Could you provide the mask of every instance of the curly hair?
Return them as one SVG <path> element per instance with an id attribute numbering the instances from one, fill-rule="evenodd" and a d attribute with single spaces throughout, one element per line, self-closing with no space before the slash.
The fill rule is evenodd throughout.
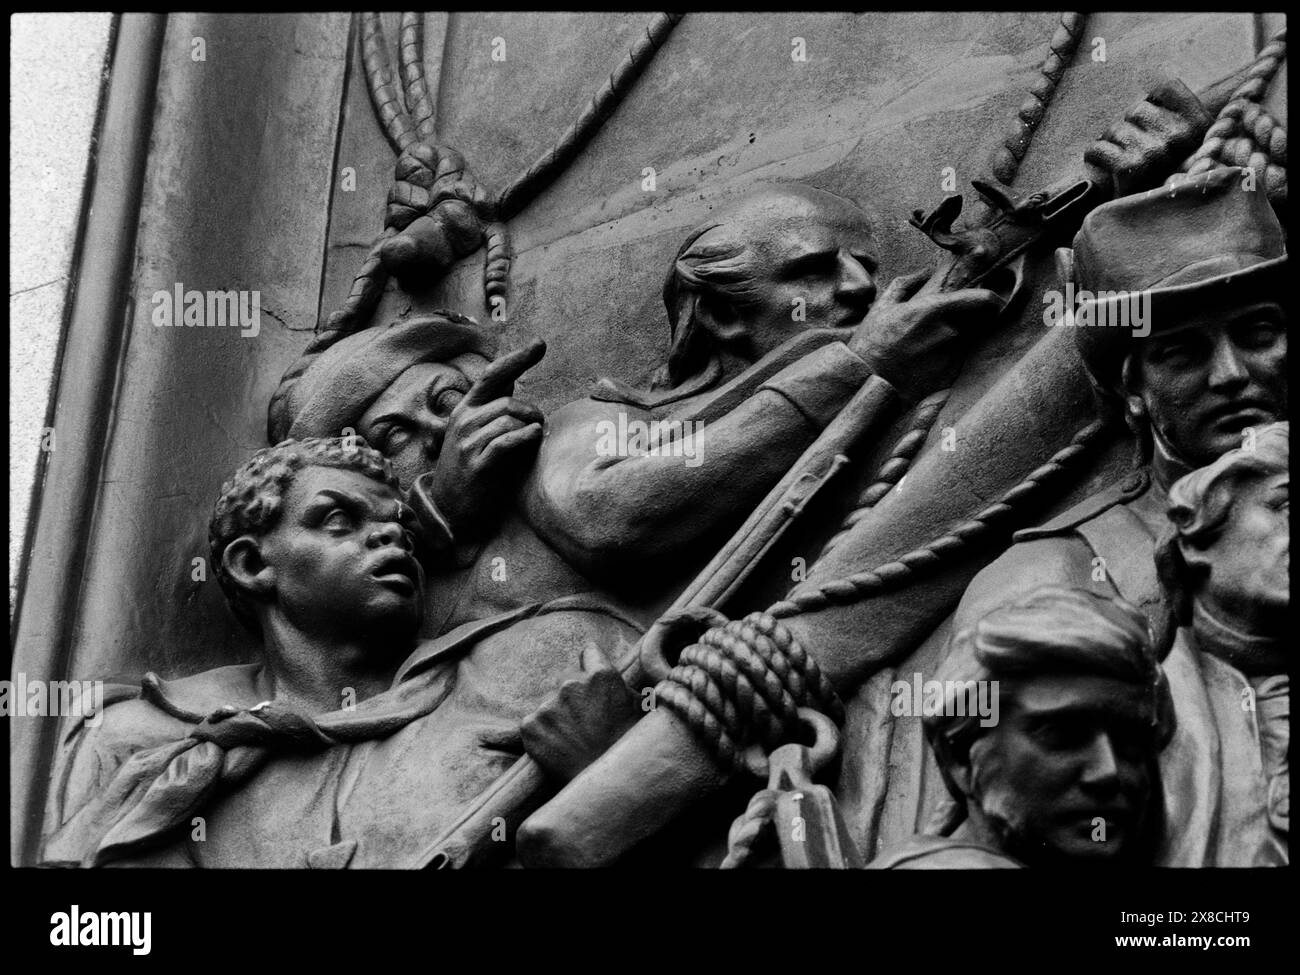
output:
<path id="1" fill-rule="evenodd" d="M 1182 477 L 1170 488 L 1167 514 L 1170 524 L 1157 542 L 1155 558 L 1159 578 L 1168 597 L 1174 623 L 1187 626 L 1192 620 L 1193 594 L 1201 582 L 1183 556 L 1184 547 L 1203 550 L 1214 544 L 1227 524 L 1233 506 L 1241 496 L 1243 487 L 1252 481 L 1287 471 L 1289 463 L 1289 421 L 1267 424 L 1256 431 L 1253 448 L 1243 447 L 1228 451 L 1212 463 Z"/>
<path id="2" fill-rule="evenodd" d="M 327 467 L 353 471 L 398 490 L 399 485 L 388 460 L 359 437 L 333 437 L 283 441 L 272 447 L 260 449 L 223 484 L 209 524 L 209 544 L 212 563 L 222 589 L 236 617 L 251 630 L 258 632 L 257 622 L 246 603 L 243 592 L 224 569 L 224 553 L 230 543 L 242 535 L 262 536 L 275 528 L 282 513 L 284 496 L 299 471 L 309 467 Z"/>

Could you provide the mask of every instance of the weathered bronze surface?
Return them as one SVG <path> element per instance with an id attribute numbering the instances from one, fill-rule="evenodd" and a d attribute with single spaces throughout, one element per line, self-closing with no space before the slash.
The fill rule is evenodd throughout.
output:
<path id="1" fill-rule="evenodd" d="M 411 13 L 266 17 L 175 16 L 123 31 L 118 47 L 164 54 L 140 212 L 133 303 L 112 346 L 122 387 L 88 427 L 96 456 L 76 484 L 48 488 L 35 530 L 51 552 L 29 568 L 15 625 L 14 682 L 104 679 L 91 706 L 25 716 L 15 737 L 14 860 L 25 864 L 333 868 L 661 865 L 812 868 L 1240 866 L 1287 864 L 1289 697 L 1283 636 L 1289 606 L 1285 248 L 1285 32 L 1263 15 L 506 15 Z M 201 162 L 172 117 L 186 113 L 285 161 Z M 198 78 L 175 53 L 200 36 L 214 60 Z M 264 142 L 234 132 L 257 109 L 267 112 Z M 41 588 L 69 565 L 84 579 L 77 590 Z M 573 54 L 598 38 L 606 59 Z"/>

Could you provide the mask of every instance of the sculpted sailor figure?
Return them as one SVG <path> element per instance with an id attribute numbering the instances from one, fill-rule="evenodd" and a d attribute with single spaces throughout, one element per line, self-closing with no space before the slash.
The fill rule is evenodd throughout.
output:
<path id="1" fill-rule="evenodd" d="M 987 290 L 973 289 L 913 297 L 926 273 L 896 279 L 878 295 L 874 279 L 879 253 L 869 218 L 855 203 L 799 183 L 761 188 L 718 212 L 684 240 L 667 274 L 663 297 L 671 328 L 670 352 L 648 395 L 605 380 L 591 396 L 555 410 L 521 500 L 531 524 L 573 565 L 645 606 L 661 608 L 727 538 L 871 375 L 884 378 L 903 403 L 912 403 L 952 382 L 969 341 L 1001 308 L 1001 300 Z M 644 448 L 616 457 L 601 449 L 602 431 L 656 421 L 670 431 L 690 423 L 699 457 L 689 465 L 665 442 L 658 457 Z"/>
<path id="2" fill-rule="evenodd" d="M 1178 480 L 1170 490 L 1169 526 L 1156 551 L 1157 566 L 1178 628 L 1174 653 L 1184 655 L 1201 678 L 1178 703 L 1180 722 L 1210 741 L 1218 763 L 1194 765 L 1198 753 L 1177 740 L 1163 759 L 1178 790 L 1170 790 L 1166 860 L 1187 859 L 1183 848 L 1211 830 L 1219 837 L 1216 863 L 1240 865 L 1275 865 L 1288 863 L 1289 791 L 1289 677 L 1287 669 L 1286 618 L 1289 605 L 1289 423 L 1276 423 L 1261 428 L 1242 446 Z"/>
<path id="3" fill-rule="evenodd" d="M 652 415 L 634 404 L 585 399 L 548 417 L 545 441 L 521 490 L 516 475 L 536 448 L 538 413 L 513 395 L 513 380 L 541 354 L 533 345 L 492 362 L 489 338 L 448 340 L 472 325 L 443 316 L 364 329 L 321 350 L 314 346 L 287 374 L 270 407 L 270 433 L 304 436 L 356 431 L 388 455 L 436 545 L 455 555 L 433 563 L 425 632 L 438 633 L 518 607 L 597 589 L 618 614 L 653 620 L 655 606 L 625 610 L 624 603 L 646 604 L 644 569 L 673 558 L 673 572 L 656 574 L 669 583 L 689 576 L 688 555 L 707 556 L 709 538 L 724 538 L 874 370 L 881 367 L 911 397 L 950 377 L 960 352 L 956 322 L 970 325 L 992 314 L 998 299 L 978 289 L 904 302 L 908 281 L 894 285 L 873 307 L 875 258 L 867 216 L 847 200 L 802 186 L 764 190 L 695 233 L 671 272 L 670 311 L 694 351 L 669 361 L 713 360 L 701 336 L 724 334 L 727 353 L 715 379 L 757 357 L 767 357 L 718 389 L 674 399 L 681 416 L 703 424 L 698 466 L 669 451 L 602 456 L 600 421 Z M 807 337 L 810 326 L 839 326 Z"/>
<path id="4" fill-rule="evenodd" d="M 116 686 L 106 696 L 104 714 L 71 726 L 59 755 L 42 859 L 48 864 L 317 868 L 410 867 L 459 807 L 504 770 L 516 753 L 492 748 L 495 741 L 518 741 L 520 722 L 551 688 L 554 674 L 536 664 L 531 643 L 505 647 L 525 665 L 508 686 L 498 686 L 481 660 L 457 668 L 439 667 L 439 657 L 461 655 L 457 640 L 416 641 L 423 604 L 423 571 L 414 556 L 419 529 L 385 458 L 361 442 L 337 438 L 285 442 L 259 452 L 225 485 L 211 520 L 211 551 L 220 582 L 236 615 L 262 637 L 263 662 L 218 668 L 171 681 L 149 674 L 138 687 Z M 514 614 L 456 637 L 484 653 L 483 640 L 527 615 Z M 552 740 L 572 738 L 565 716 L 553 709 L 547 730 Z M 595 669 L 602 654 L 589 645 L 578 663 Z"/>
<path id="5" fill-rule="evenodd" d="M 1106 865 L 1150 862 L 1161 834 L 1161 796 L 1158 752 L 1167 745 L 1174 726 L 1173 708 L 1143 613 L 1123 601 L 1080 589 L 1047 586 L 997 607 L 950 639 L 948 656 L 927 683 L 925 710 L 897 709 L 893 720 L 921 720 L 948 795 L 925 832 L 885 851 L 866 866 L 875 869 L 970 869 L 1073 864 Z M 810 817 L 803 836 L 781 836 L 771 810 L 779 808 L 781 796 L 759 793 L 732 829 L 726 866 L 740 865 L 779 845 L 781 866 L 801 866 L 808 848 L 836 851 L 852 841 L 843 833 L 841 813 Z M 826 867 L 860 866 L 856 858 L 831 857 Z M 809 806 L 823 787 L 797 785 Z"/>
<path id="6" fill-rule="evenodd" d="M 402 699 L 382 698 L 401 662 L 411 651 L 422 610 L 422 569 L 413 554 L 415 522 L 382 455 L 341 438 L 286 442 L 259 452 L 225 485 L 213 515 L 210 534 L 213 564 L 236 616 L 262 636 L 264 659 L 260 664 L 226 666 L 169 682 L 148 674 L 139 688 L 114 688 L 100 722 L 74 724 L 61 750 L 44 851 L 45 862 L 96 865 L 123 860 L 155 866 L 307 866 L 314 856 L 346 860 L 355 849 L 331 851 L 331 835 L 347 812 L 347 796 L 336 791 L 349 764 L 348 750 L 330 746 L 372 739 L 435 707 L 441 690 L 430 686 Z M 289 758 L 269 763 L 277 752 Z M 316 788 L 322 779 L 335 789 Z"/>
<path id="7" fill-rule="evenodd" d="M 954 373 L 961 350 L 956 324 L 970 327 L 993 314 L 999 301 L 986 291 L 970 290 L 904 302 L 913 281 L 897 281 L 873 307 L 875 256 L 866 215 L 846 200 L 804 186 L 763 191 L 699 231 L 673 269 L 674 282 L 684 266 L 706 286 L 670 284 L 671 310 L 692 351 L 669 362 L 714 361 L 714 345 L 725 347 L 708 379 L 691 385 L 685 373 L 672 374 L 684 384 L 649 409 L 624 400 L 612 386 L 547 418 L 545 439 L 521 490 L 514 486 L 541 438 L 538 411 L 513 395 L 513 381 L 542 354 L 535 343 L 487 365 L 489 338 L 455 362 L 439 363 L 438 317 L 362 330 L 308 356 L 287 373 L 269 411 L 271 435 L 320 436 L 355 430 L 388 456 L 436 545 L 456 555 L 431 569 L 443 580 L 430 588 L 426 630 L 437 633 L 517 606 L 598 588 L 621 603 L 646 604 L 646 568 L 674 559 L 669 581 L 689 577 L 688 554 L 708 555 L 707 541 L 723 539 L 874 370 L 881 370 L 909 399 L 922 395 Z M 602 423 L 653 418 L 700 422 L 698 465 L 671 449 L 652 451 L 645 446 L 610 457 L 601 452 Z M 739 375 L 715 389 L 700 391 L 729 374 Z M 652 620 L 654 606 L 635 615 Z M 725 269 L 729 290 L 717 285 Z"/>
<path id="8" fill-rule="evenodd" d="M 443 729 L 438 753 L 462 749 L 456 779 L 429 793 L 440 814 L 409 840 L 427 842 L 456 810 L 496 779 L 524 749 L 519 727 L 523 717 L 582 669 L 593 671 L 592 648 L 613 662 L 625 656 L 655 611 L 633 606 L 612 566 L 635 578 L 636 560 L 683 552 L 744 519 L 746 499 L 761 496 L 872 373 L 868 359 L 890 360 L 908 391 L 907 355 L 926 360 L 918 376 L 943 375 L 955 369 L 959 334 L 948 320 L 992 314 L 998 299 L 981 291 L 958 292 L 907 307 L 900 283 L 874 316 L 794 354 L 782 351 L 712 394 L 704 461 L 693 468 L 668 451 L 602 458 L 592 419 L 548 418 L 546 443 L 521 488 L 518 480 L 536 446 L 538 413 L 512 394 L 514 381 L 543 351 L 538 343 L 493 360 L 493 343 L 472 321 L 444 313 L 368 328 L 327 343 L 318 341 L 287 374 L 270 407 L 271 435 L 364 435 L 388 455 L 426 530 L 425 560 L 430 576 L 423 633 L 435 638 L 426 656 L 432 669 L 448 675 L 448 698 L 428 720 Z M 767 354 L 786 337 L 775 325 L 777 312 L 791 317 L 791 332 L 828 320 L 837 326 L 858 321 L 875 293 L 868 273 L 856 257 L 869 230 L 864 213 L 837 197 L 801 188 L 764 196 L 764 222 L 745 224 L 780 239 L 783 225 L 773 199 L 783 199 L 797 253 L 736 263 L 762 300 L 745 307 L 762 326 L 747 346 L 745 316 L 730 310 L 730 337 L 740 356 Z M 801 274 L 812 315 L 806 324 L 790 314 L 786 294 L 776 283 Z M 401 762 L 421 762 L 420 745 L 399 735 L 384 745 Z M 621 731 L 630 717 L 618 709 L 598 709 L 602 728 L 593 741 Z M 601 415 L 627 408 L 601 402 Z M 798 262 L 811 257 L 818 263 L 800 272 Z"/>
<path id="9" fill-rule="evenodd" d="M 1286 325 L 1280 293 L 1287 263 L 1280 224 L 1267 201 L 1243 169 L 1214 170 L 1160 191 L 1124 198 L 1097 209 L 1086 220 L 1065 263 L 1076 286 L 1092 294 L 1074 310 L 1075 319 L 1118 321 L 1125 301 L 1131 317 L 1145 308 L 1146 324 L 1132 327 L 1073 325 L 1080 352 L 1104 402 L 1122 409 L 1141 446 L 1145 463 L 1118 485 L 1087 500 L 1040 528 L 1019 532 L 1016 544 L 972 580 L 955 615 L 958 629 L 994 603 L 1049 581 L 1121 595 L 1147 613 L 1159 646 L 1171 639 L 1167 599 L 1157 579 L 1154 556 L 1157 538 L 1164 532 L 1169 485 L 1193 468 L 1210 463 L 1268 423 L 1286 416 Z M 1200 677 L 1189 656 L 1177 648 L 1164 662 L 1176 704 L 1200 694 Z M 1212 831 L 1185 832 L 1170 864 L 1217 862 Z M 1199 750 L 1194 765 L 1207 770 L 1217 765 L 1213 745 L 1194 734 L 1195 723 L 1183 720 L 1171 755 L 1185 747 Z M 1170 795 L 1191 795 L 1170 784 Z"/>
<path id="10" fill-rule="evenodd" d="M 963 597 L 956 625 L 1007 594 L 1054 580 L 1119 593 L 1146 611 L 1160 639 L 1166 626 L 1166 615 L 1152 560 L 1156 538 L 1163 532 L 1168 489 L 1175 479 L 1241 444 L 1246 431 L 1285 417 L 1287 335 L 1281 292 L 1287 265 L 1281 226 L 1265 197 L 1244 169 L 1222 168 L 1158 191 L 1118 199 L 1089 214 L 1071 250 L 1058 252 L 1064 274 L 1082 300 L 1058 327 L 1070 327 L 1104 408 L 1122 410 L 1139 443 L 1143 464 L 1123 481 L 1041 527 L 1019 532 L 1015 545 L 976 577 Z M 1129 327 L 1096 323 L 1129 321 Z"/>
<path id="11" fill-rule="evenodd" d="M 952 638 L 949 655 L 933 678 L 946 688 L 942 710 L 924 717 L 924 728 L 951 800 L 933 834 L 920 836 L 867 865 L 878 868 L 957 868 L 1150 862 L 1160 835 L 1161 795 L 1158 755 L 1175 727 L 1173 707 L 1143 613 L 1121 600 L 1099 596 L 1087 590 L 1045 587 L 993 610 Z M 999 719 L 989 728 L 979 715 L 956 705 L 970 681 L 996 683 Z"/>

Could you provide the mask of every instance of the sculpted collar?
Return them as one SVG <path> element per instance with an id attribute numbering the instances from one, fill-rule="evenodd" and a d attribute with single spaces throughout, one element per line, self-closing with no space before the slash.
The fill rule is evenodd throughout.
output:
<path id="1" fill-rule="evenodd" d="M 1151 466 L 1155 480 L 1162 490 L 1167 493 L 1172 485 L 1184 476 L 1195 470 L 1195 466 L 1183 460 L 1176 450 L 1170 445 L 1153 425 L 1151 429 L 1154 445 Z"/>
<path id="2" fill-rule="evenodd" d="M 1192 626 L 1198 648 L 1219 658 L 1239 669 L 1242 661 L 1250 661 L 1277 654 L 1283 647 L 1280 637 L 1255 635 L 1235 628 L 1216 615 L 1200 599 L 1193 603 L 1193 617 Z"/>

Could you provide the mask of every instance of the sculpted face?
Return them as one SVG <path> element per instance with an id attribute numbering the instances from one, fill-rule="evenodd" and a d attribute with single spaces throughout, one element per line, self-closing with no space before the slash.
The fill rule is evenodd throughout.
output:
<path id="1" fill-rule="evenodd" d="M 401 374 L 361 417 L 357 430 L 368 443 L 387 457 L 403 487 L 408 488 L 418 476 L 432 468 L 441 448 L 451 412 L 469 390 L 472 382 L 455 364 L 429 362 L 412 365 Z"/>
<path id="2" fill-rule="evenodd" d="M 368 633 L 378 629 L 408 636 L 417 628 L 422 612 L 423 571 L 413 555 L 416 517 L 393 489 L 355 471 L 311 466 L 298 472 L 284 497 L 282 514 L 275 528 L 258 541 L 262 560 L 273 572 L 277 602 L 287 618 L 305 633 Z"/>
<path id="3" fill-rule="evenodd" d="M 1280 632 L 1289 604 L 1289 472 L 1281 471 L 1270 476 L 1245 480 L 1232 504 L 1226 525 L 1203 554 L 1210 567 L 1202 597 L 1231 619 L 1252 621 L 1262 631 Z"/>
<path id="4" fill-rule="evenodd" d="M 980 811 L 1005 850 L 1030 865 L 1065 859 L 1103 861 L 1124 855 L 1142 834 L 1155 785 L 1152 773 L 1156 751 L 1150 696 L 1133 684 L 1104 676 L 1058 676 L 1030 678 L 1003 686 L 1001 721 L 971 744 L 968 806 Z M 1104 820 L 1104 835 L 1097 821 Z"/>
<path id="5" fill-rule="evenodd" d="M 735 344 L 739 353 L 750 359 L 757 359 L 793 335 L 811 327 L 847 327 L 863 319 L 878 290 L 873 277 L 878 265 L 878 254 L 867 215 L 850 201 L 809 187 L 791 186 L 749 197 L 732 211 L 718 216 L 722 225 L 701 236 L 700 243 L 711 243 L 716 237 L 744 242 L 748 249 L 744 257 L 750 274 L 750 296 L 741 307 L 710 307 L 715 334 L 725 344 Z"/>
<path id="6" fill-rule="evenodd" d="M 1137 349 L 1138 375 L 1134 397 L 1164 440 L 1187 462 L 1197 467 L 1211 462 L 1226 451 L 1241 446 L 1243 430 L 1285 418 L 1287 399 L 1286 355 L 1287 345 L 1284 314 L 1276 304 L 1265 302 L 1228 310 L 1207 308 L 1187 327 L 1171 333 L 1153 332 Z"/>

